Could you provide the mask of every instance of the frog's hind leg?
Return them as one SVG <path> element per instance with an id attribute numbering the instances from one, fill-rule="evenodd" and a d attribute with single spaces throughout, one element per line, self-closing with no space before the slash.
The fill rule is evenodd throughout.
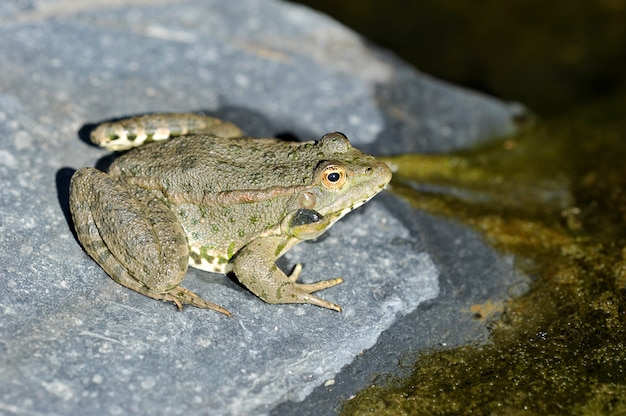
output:
<path id="1" fill-rule="evenodd" d="M 91 133 L 90 137 L 92 142 L 111 151 L 125 150 L 140 146 L 145 143 L 164 140 L 174 137 L 196 134 L 212 134 L 224 138 L 234 138 L 241 137 L 245 134 L 235 124 L 212 117 L 191 113 L 162 113 L 143 115 L 100 124 Z"/>
<path id="2" fill-rule="evenodd" d="M 179 224 L 164 203 L 146 191 L 138 188 L 128 188 L 106 174 L 92 168 L 83 168 L 76 172 L 72 178 L 70 189 L 70 207 L 78 237 L 86 251 L 109 275 L 112 279 L 126 287 L 155 299 L 174 302 L 181 310 L 184 303 L 203 308 L 212 309 L 230 315 L 229 312 L 219 306 L 204 300 L 197 295 L 178 285 L 186 273 L 188 258 L 188 248 L 184 232 Z"/>

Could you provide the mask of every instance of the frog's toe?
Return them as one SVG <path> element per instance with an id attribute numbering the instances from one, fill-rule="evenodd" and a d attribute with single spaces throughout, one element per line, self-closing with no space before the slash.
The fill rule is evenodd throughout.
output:
<path id="1" fill-rule="evenodd" d="M 173 295 L 167 294 L 163 296 L 163 301 L 170 301 L 174 303 L 179 311 L 182 311 L 183 309 L 183 305 L 179 299 L 179 298 Z"/>
<path id="2" fill-rule="evenodd" d="M 338 305 L 327 301 L 311 294 L 314 292 L 332 287 L 343 282 L 343 278 L 335 278 L 307 284 L 303 283 L 294 283 L 293 294 L 297 303 L 306 303 L 341 312 L 342 308 Z"/>
<path id="3" fill-rule="evenodd" d="M 336 312 L 341 312 L 342 310 L 341 306 L 338 305 L 320 298 L 310 293 L 304 292 L 299 292 L 298 297 L 298 303 L 306 303 L 333 310 L 338 311 Z"/>
<path id="4" fill-rule="evenodd" d="M 174 302 L 179 309 L 182 310 L 182 305 L 185 304 L 191 305 L 203 309 L 211 309 L 224 314 L 230 317 L 232 314 L 224 308 L 216 304 L 207 301 L 203 299 L 198 295 L 191 291 L 181 286 L 177 286 L 166 294 L 162 300 Z"/>
<path id="5" fill-rule="evenodd" d="M 335 286 L 343 282 L 343 278 L 333 278 L 335 279 L 330 279 L 308 284 L 302 283 L 295 283 L 297 288 L 303 290 L 308 293 L 311 293 L 325 289 Z"/>
<path id="6" fill-rule="evenodd" d="M 289 280 L 290 280 L 295 283 L 299 277 L 301 273 L 303 268 L 302 264 L 298 263 L 294 266 L 294 267 L 290 275 L 288 276 Z"/>

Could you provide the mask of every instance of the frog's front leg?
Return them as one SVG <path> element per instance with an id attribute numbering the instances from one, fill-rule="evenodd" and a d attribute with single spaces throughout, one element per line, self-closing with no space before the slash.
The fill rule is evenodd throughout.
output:
<path id="1" fill-rule="evenodd" d="M 186 273 L 188 261 L 188 244 L 182 227 L 173 214 L 163 202 L 150 192 L 140 188 L 130 186 L 98 170 L 91 168 L 82 168 L 73 175 L 70 186 L 70 206 L 78 238 L 89 255 L 116 281 L 124 286 L 155 299 L 174 302 L 180 308 L 185 304 L 211 309 L 230 315 L 224 308 L 204 300 L 194 293 L 178 285 Z"/>
<path id="2" fill-rule="evenodd" d="M 301 284 L 295 282 L 301 270 L 301 266 L 297 266 L 292 274 L 288 276 L 275 265 L 276 254 L 285 243 L 285 236 L 271 236 L 257 239 L 251 242 L 241 249 L 232 260 L 233 271 L 241 283 L 263 300 L 271 304 L 288 303 L 307 303 L 338 311 L 343 310 L 340 306 L 313 295 L 311 293 L 334 286 L 342 282 L 341 278 L 325 280 L 310 284 Z"/>

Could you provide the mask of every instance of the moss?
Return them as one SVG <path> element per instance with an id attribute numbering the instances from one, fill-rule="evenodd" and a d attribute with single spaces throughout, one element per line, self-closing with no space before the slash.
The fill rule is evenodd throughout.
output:
<path id="1" fill-rule="evenodd" d="M 470 345 L 448 350 L 427 352 L 418 357 L 412 373 L 408 378 L 369 387 L 344 404 L 343 415 L 496 414 L 625 414 L 626 408 L 626 177 L 624 169 L 626 158 L 626 118 L 606 109 L 626 108 L 623 98 L 604 107 L 589 108 L 567 117 L 542 124 L 516 137 L 473 151 L 444 156 L 403 156 L 387 160 L 397 167 L 392 190 L 410 200 L 415 207 L 468 224 L 483 233 L 487 241 L 503 252 L 516 254 L 518 267 L 537 278 L 529 292 L 505 305 L 500 318 L 493 324 L 490 343 L 482 346 Z M 487 311 L 494 305 L 485 305 Z"/>

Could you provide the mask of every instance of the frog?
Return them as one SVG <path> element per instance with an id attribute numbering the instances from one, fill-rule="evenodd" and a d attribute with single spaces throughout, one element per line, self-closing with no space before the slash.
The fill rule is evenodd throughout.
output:
<path id="1" fill-rule="evenodd" d="M 70 180 L 70 210 L 77 237 L 83 248 L 113 280 L 125 287 L 154 299 L 174 303 L 180 311 L 186 305 L 215 310 L 231 317 L 230 311 L 181 286 L 188 267 L 234 276 L 244 287 L 269 304 L 309 304 L 341 312 L 342 307 L 313 294 L 344 282 L 340 277 L 309 283 L 297 283 L 303 266 L 298 263 L 288 275 L 276 265 L 276 260 L 300 242 L 317 238 L 348 213 L 362 205 L 383 190 L 391 180 L 391 170 L 385 163 L 353 147 L 343 133 L 334 132 L 312 141 L 287 141 L 271 137 L 249 138 L 236 124 L 203 114 L 162 113 L 137 116 L 99 124 L 90 134 L 91 142 L 108 150 L 119 153 L 106 172 L 90 167 L 79 168 Z"/>

